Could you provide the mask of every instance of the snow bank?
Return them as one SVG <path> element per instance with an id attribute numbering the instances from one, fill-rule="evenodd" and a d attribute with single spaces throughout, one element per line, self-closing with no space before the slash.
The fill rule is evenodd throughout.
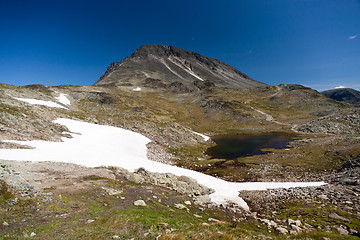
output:
<path id="1" fill-rule="evenodd" d="M 61 105 L 51 101 L 46 101 L 34 99 L 26 98 L 20 98 L 14 97 L 14 99 L 21 101 L 27 102 L 27 103 L 35 105 L 41 105 L 51 107 L 67 109 L 67 108 Z"/>
<path id="2" fill-rule="evenodd" d="M 141 134 L 115 127 L 99 125 L 67 119 L 59 118 L 53 122 L 67 126 L 72 133 L 73 138 L 62 138 L 63 142 L 31 141 L 21 141 L 7 140 L 10 142 L 29 145 L 37 149 L 0 149 L 0 158 L 8 160 L 43 161 L 64 162 L 77 164 L 89 167 L 108 166 L 117 166 L 133 171 L 141 167 L 153 172 L 168 173 L 172 173 L 179 176 L 184 175 L 196 179 L 199 183 L 215 190 L 210 196 L 212 201 L 216 203 L 221 204 L 231 201 L 248 210 L 248 206 L 244 200 L 238 196 L 238 192 L 242 190 L 262 190 L 274 188 L 288 188 L 293 187 L 318 186 L 326 184 L 322 182 L 247 182 L 241 183 L 229 182 L 204 174 L 190 170 L 149 160 L 146 155 L 147 149 L 146 144 L 151 141 Z"/>
<path id="3" fill-rule="evenodd" d="M 61 103 L 67 105 L 71 105 L 71 103 L 69 99 L 67 94 L 59 93 L 61 94 L 57 97 L 55 98 Z"/>
<path id="4" fill-rule="evenodd" d="M 210 140 L 210 137 L 200 133 L 194 132 L 193 133 L 200 136 L 205 140 L 203 141 L 207 141 Z"/>

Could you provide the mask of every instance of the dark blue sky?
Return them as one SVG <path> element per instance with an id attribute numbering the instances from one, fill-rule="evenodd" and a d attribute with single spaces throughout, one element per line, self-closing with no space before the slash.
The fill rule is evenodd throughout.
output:
<path id="1" fill-rule="evenodd" d="M 351 87 L 360 90 L 360 0 L 354 0 L 204 0 L 158 1 L 124 0 L 80 1 L 56 0 L 36 1 L 0 0 L 0 82 L 17 85 L 37 83 L 48 85 L 70 84 L 77 85 L 92 85 L 104 73 L 111 62 L 118 61 L 129 55 L 143 44 L 162 44 L 175 46 L 207 56 L 216 58 L 233 66 L 256 80 L 272 85 L 283 83 L 297 83 L 319 90 L 330 89 L 339 86 Z"/>

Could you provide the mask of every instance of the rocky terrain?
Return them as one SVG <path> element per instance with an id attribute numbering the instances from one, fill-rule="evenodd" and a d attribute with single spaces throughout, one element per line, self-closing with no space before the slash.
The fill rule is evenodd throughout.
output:
<path id="1" fill-rule="evenodd" d="M 160 87 L 168 85 L 175 88 L 182 88 L 181 91 L 192 91 L 193 87 L 186 86 L 196 82 L 195 87 L 202 87 L 203 82 L 209 82 L 219 87 L 242 88 L 249 88 L 263 86 L 267 85 L 256 81 L 232 67 L 216 59 L 203 56 L 199 54 L 171 46 L 159 45 L 143 45 L 130 56 L 124 59 L 120 62 L 113 62 L 106 71 L 95 84 L 97 86 L 117 86 L 115 85 L 126 86 L 139 87 L 143 85 L 156 87 Z"/>
<path id="2" fill-rule="evenodd" d="M 133 172 L 117 167 L 105 167 L 89 168 L 67 163 L 13 161 L 0 158 L 0 238 L 7 239 L 200 239 L 358 239 L 360 230 L 359 197 L 360 116 L 357 108 L 329 98 L 312 89 L 297 85 L 268 86 L 257 82 L 219 61 L 173 47 L 159 46 L 145 46 L 119 63 L 114 63 L 94 86 L 60 86 L 48 87 L 41 85 L 16 86 L 0 84 L 0 149 L 31 147 L 8 142 L 5 140 L 43 140 L 60 142 L 62 138 L 72 138 L 65 126 L 52 122 L 57 118 L 66 118 L 124 128 L 141 134 L 152 140 L 147 146 L 147 157 L 152 160 L 198 171 L 229 181 L 278 181 L 325 181 L 327 185 L 316 187 L 281 189 L 262 191 L 240 191 L 240 196 L 249 204 L 250 212 L 231 204 L 217 205 L 211 203 L 208 196 L 213 190 L 197 183 L 191 178 L 153 172 L 141 168 Z M 215 143 L 205 140 L 199 133 L 209 136 L 220 134 L 261 134 L 281 131 L 294 136 L 285 149 L 266 149 L 266 154 L 228 159 L 212 159 L 205 151 Z M 26 99 L 35 99 L 44 104 L 57 104 L 52 107 L 27 103 Z M 64 95 L 69 102 L 60 99 Z"/>

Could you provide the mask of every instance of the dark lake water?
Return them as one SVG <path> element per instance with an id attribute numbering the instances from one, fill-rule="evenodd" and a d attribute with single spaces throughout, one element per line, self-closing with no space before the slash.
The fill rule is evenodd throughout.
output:
<path id="1" fill-rule="evenodd" d="M 296 135 L 287 134 L 283 133 L 270 133 L 272 134 L 250 135 L 219 135 L 212 138 L 212 139 L 217 145 L 208 149 L 207 154 L 213 158 L 228 159 L 235 159 L 239 157 L 249 156 L 267 153 L 262 151 L 259 149 L 268 148 L 273 148 L 277 149 L 286 148 L 287 143 Z"/>

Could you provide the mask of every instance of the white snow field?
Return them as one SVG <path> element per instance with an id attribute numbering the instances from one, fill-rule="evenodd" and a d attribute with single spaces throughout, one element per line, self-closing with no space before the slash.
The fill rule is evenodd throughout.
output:
<path id="1" fill-rule="evenodd" d="M 136 88 L 131 91 L 139 91 L 143 90 L 139 87 Z"/>
<path id="2" fill-rule="evenodd" d="M 61 93 L 60 94 L 57 98 L 56 96 L 56 98 L 59 102 L 65 105 L 71 105 L 71 103 L 67 96 L 69 95 Z"/>
<path id="3" fill-rule="evenodd" d="M 35 149 L 0 149 L 0 159 L 9 160 L 42 161 L 62 162 L 73 163 L 89 167 L 108 166 L 117 166 L 133 171 L 141 167 L 153 172 L 168 173 L 172 173 L 179 176 L 184 175 L 196 179 L 199 183 L 215 190 L 210 196 L 212 201 L 219 204 L 223 204 L 229 201 L 234 202 L 244 209 L 248 210 L 249 208 L 245 201 L 237 195 L 240 190 L 263 190 L 275 188 L 283 188 L 313 186 L 317 186 L 324 185 L 324 182 L 229 182 L 204 174 L 190 170 L 149 160 L 146 155 L 147 149 L 146 144 L 152 141 L 141 134 L 115 127 L 94 124 L 62 118 L 59 118 L 53 122 L 67 126 L 72 133 L 73 138 L 62 138 L 63 142 L 33 141 L 24 141 L 6 140 L 10 142 L 29 145 L 35 147 Z"/>
<path id="4" fill-rule="evenodd" d="M 194 134 L 201 136 L 204 140 L 205 141 L 211 140 L 210 139 L 210 137 L 203 134 L 199 133 L 193 131 Z"/>
<path id="5" fill-rule="evenodd" d="M 34 99 L 26 98 L 22 98 L 12 97 L 17 100 L 26 102 L 33 105 L 41 105 L 51 107 L 60 108 L 69 109 L 59 104 L 52 101 L 47 101 Z"/>

